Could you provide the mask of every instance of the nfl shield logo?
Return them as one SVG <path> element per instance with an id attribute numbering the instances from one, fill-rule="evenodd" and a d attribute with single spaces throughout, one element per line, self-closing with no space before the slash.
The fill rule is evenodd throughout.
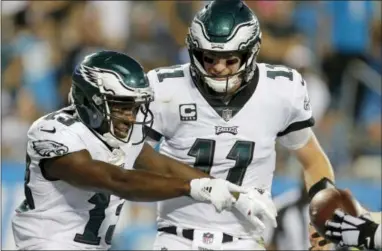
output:
<path id="1" fill-rule="evenodd" d="M 204 233 L 203 236 L 203 243 L 207 244 L 211 244 L 213 241 L 214 235 L 212 233 L 206 232 L 208 233 Z"/>
<path id="2" fill-rule="evenodd" d="M 224 109 L 222 112 L 222 117 L 225 121 L 229 121 L 232 117 L 232 110 L 230 109 Z"/>

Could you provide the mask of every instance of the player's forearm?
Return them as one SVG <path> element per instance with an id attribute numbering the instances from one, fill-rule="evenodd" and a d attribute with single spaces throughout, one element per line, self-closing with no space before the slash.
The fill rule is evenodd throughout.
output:
<path id="1" fill-rule="evenodd" d="M 146 170 L 157 173 L 163 175 L 168 175 L 168 176 L 191 180 L 192 179 L 204 177 L 209 177 L 209 175 L 199 170 L 200 169 L 193 168 L 181 162 L 164 155 L 157 152 L 146 144 L 143 148 L 134 165 L 134 169 Z"/>
<path id="2" fill-rule="evenodd" d="M 309 164 L 305 164 L 304 167 L 304 178 L 306 187 L 308 191 L 315 184 L 324 178 L 328 179 L 334 183 L 335 179 L 332 167 L 328 159 L 325 154 L 322 154 L 313 159 Z"/>
<path id="3" fill-rule="evenodd" d="M 334 183 L 335 178 L 331 164 L 328 158 L 322 149 L 317 139 L 313 133 L 306 144 L 306 145 L 299 149 L 295 151 L 297 157 L 303 167 L 305 183 L 306 187 L 308 191 L 315 184 L 320 181 L 324 178 L 326 178 Z"/>
<path id="4" fill-rule="evenodd" d="M 194 168 L 181 162 L 171 158 L 164 155 L 162 155 L 163 161 L 165 163 L 167 172 L 166 174 L 171 176 L 172 177 L 176 177 L 184 179 L 192 179 L 206 177 L 212 177 L 197 168 Z"/>
<path id="5" fill-rule="evenodd" d="M 102 191 L 107 192 L 128 200 L 135 201 L 144 201 L 148 202 L 168 199 L 181 196 L 189 195 L 190 191 L 190 180 L 168 177 L 147 171 L 141 170 L 125 170 L 101 161 L 93 161 L 89 164 L 92 165 L 94 177 L 85 177 L 79 182 L 82 186 L 95 188 Z"/>
<path id="6" fill-rule="evenodd" d="M 153 201 L 164 200 L 177 197 L 189 195 L 190 189 L 190 180 L 162 176 L 158 174 L 142 170 L 125 170 L 121 176 L 113 177 L 110 188 L 114 194 L 131 201 L 144 201 L 148 202 Z"/>

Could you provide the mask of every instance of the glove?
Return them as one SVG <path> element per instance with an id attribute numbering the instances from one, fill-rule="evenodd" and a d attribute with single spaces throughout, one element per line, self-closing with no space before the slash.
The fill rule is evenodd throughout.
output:
<path id="1" fill-rule="evenodd" d="M 375 238 L 378 225 L 372 221 L 362 216 L 360 217 L 354 217 L 341 211 L 342 210 L 337 209 L 332 219 L 325 222 L 326 230 L 325 237 L 342 247 L 342 246 L 359 247 L 364 247 L 368 249 L 375 249 Z"/>
<path id="2" fill-rule="evenodd" d="M 247 192 L 247 189 L 236 185 L 225 180 L 221 179 L 199 178 L 201 179 L 193 179 L 190 183 L 191 190 L 190 191 L 190 196 L 194 199 L 198 201 L 210 201 L 214 206 L 217 212 L 221 212 L 224 210 L 229 210 L 233 207 L 231 206 L 236 202 L 236 198 L 232 194 L 232 192 L 245 193 Z"/>
<path id="3" fill-rule="evenodd" d="M 272 227 L 277 227 L 276 217 L 277 215 L 277 211 L 271 198 L 271 195 L 262 190 L 256 189 L 251 189 L 248 193 L 244 194 L 240 194 L 239 198 L 235 204 L 235 206 L 239 212 L 245 216 L 255 227 L 259 232 L 265 231 L 265 224 L 262 222 L 265 220 L 270 222 L 274 226 Z"/>

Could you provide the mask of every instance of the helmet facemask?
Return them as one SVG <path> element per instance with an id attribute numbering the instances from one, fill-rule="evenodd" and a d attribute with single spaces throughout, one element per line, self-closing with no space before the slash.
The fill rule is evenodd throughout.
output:
<path id="1" fill-rule="evenodd" d="M 144 126 L 151 127 L 153 123 L 153 115 L 149 107 L 152 98 L 148 95 L 137 97 L 123 97 L 104 95 L 105 115 L 105 120 L 102 126 L 107 126 L 108 132 L 103 136 L 110 139 L 110 136 L 124 143 L 129 143 L 134 129 L 134 125 L 140 125 Z M 143 142 L 146 136 L 145 132 L 142 128 L 143 138 L 138 142 L 132 142 L 133 145 L 139 144 Z"/>
<path id="2" fill-rule="evenodd" d="M 206 95 L 210 98 L 225 99 L 233 95 L 246 86 L 252 78 L 256 67 L 256 58 L 260 48 L 260 39 L 252 46 L 250 46 L 242 50 L 231 51 L 211 50 L 202 49 L 193 43 L 192 35 L 189 33 L 187 38 L 187 42 L 191 65 L 191 73 L 196 81 L 203 89 Z M 231 74 L 223 76 L 217 76 L 208 73 L 204 66 L 204 60 L 203 58 L 205 53 L 215 54 L 217 57 L 226 58 L 232 55 L 240 58 L 241 62 L 238 70 Z M 223 79 L 216 79 L 218 78 L 225 78 Z"/>
<path id="3" fill-rule="evenodd" d="M 143 92 L 136 91 L 136 95 L 132 96 L 117 96 L 105 93 L 103 86 L 99 86 L 100 92 L 99 94 L 94 94 L 90 99 L 78 86 L 74 85 L 73 86 L 70 99 L 74 101 L 75 106 L 82 121 L 101 136 L 105 142 L 112 147 L 118 147 L 122 144 L 129 143 L 134 129 L 134 124 L 142 125 L 142 137 L 140 141 L 131 143 L 134 145 L 140 144 L 145 140 L 146 136 L 145 130 L 143 130 L 143 125 L 151 128 L 153 121 L 153 115 L 149 107 L 150 104 L 153 100 L 153 94 L 151 88 L 146 88 L 147 90 Z M 73 91 L 77 92 L 77 97 L 82 96 L 83 100 L 76 103 L 76 99 L 73 95 Z M 78 95 L 79 91 L 83 95 Z"/>

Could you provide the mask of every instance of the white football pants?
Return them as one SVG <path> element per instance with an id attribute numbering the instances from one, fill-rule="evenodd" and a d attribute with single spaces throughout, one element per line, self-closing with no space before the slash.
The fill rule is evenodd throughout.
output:
<path id="1" fill-rule="evenodd" d="M 42 241 L 41 243 L 28 246 L 26 246 L 18 248 L 18 250 L 62 250 L 85 250 L 85 248 L 83 248 L 78 246 L 74 246 L 66 243 L 49 241 Z M 93 249 L 86 249 L 87 250 L 91 250 Z M 97 250 L 98 249 L 94 249 L 93 250 Z"/>
<path id="2" fill-rule="evenodd" d="M 153 250 L 207 250 L 266 250 L 264 246 L 261 241 L 257 241 L 253 239 L 236 239 L 231 242 L 222 243 L 221 241 L 216 243 L 211 243 L 210 247 L 208 243 L 203 242 L 203 238 L 195 241 L 195 233 L 194 236 L 194 240 L 190 240 L 181 236 L 163 232 L 158 232 L 154 243 Z"/>

